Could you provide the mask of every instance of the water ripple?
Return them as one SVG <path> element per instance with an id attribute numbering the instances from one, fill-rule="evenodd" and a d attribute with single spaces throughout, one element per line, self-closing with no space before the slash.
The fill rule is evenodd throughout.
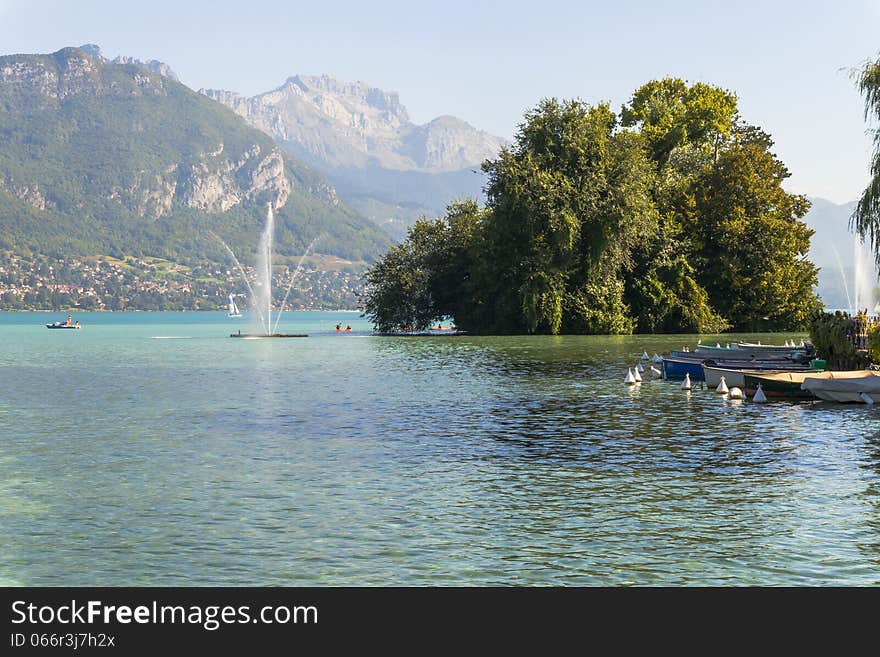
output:
<path id="1" fill-rule="evenodd" d="M 657 381 L 626 389 L 621 376 L 643 350 L 662 352 L 694 341 L 686 337 L 370 339 L 348 340 L 318 335 L 306 341 L 222 341 L 224 325 L 193 318 L 190 323 L 152 324 L 135 335 L 119 329 L 85 332 L 75 341 L 49 343 L 42 333 L 0 345 L 0 361 L 10 382 L 0 398 L 0 526 L 8 542 L 0 558 L 0 581 L 27 584 L 238 585 L 423 584 L 621 585 L 880 584 L 880 409 L 819 403 L 752 405 Z M 156 336 L 193 336 L 185 340 L 151 340 Z M 64 385 L 73 372 L 78 385 Z"/>

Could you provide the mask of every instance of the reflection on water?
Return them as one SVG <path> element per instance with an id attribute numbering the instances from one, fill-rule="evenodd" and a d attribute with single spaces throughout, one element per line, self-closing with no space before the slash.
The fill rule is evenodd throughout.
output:
<path id="1" fill-rule="evenodd" d="M 752 405 L 658 381 L 625 388 L 621 378 L 639 355 L 693 344 L 693 337 L 367 338 L 332 334 L 337 320 L 367 330 L 350 315 L 319 313 L 290 316 L 279 330 L 309 331 L 309 340 L 229 341 L 230 323 L 220 315 L 170 314 L 91 316 L 75 340 L 61 340 L 18 315 L 0 317 L 0 362 L 7 382 L 0 394 L 0 528 L 7 539 L 0 557 L 0 582 L 15 584 L 283 584 L 880 584 L 880 410 L 821 403 Z M 185 340 L 152 340 L 162 335 L 189 337 Z"/>

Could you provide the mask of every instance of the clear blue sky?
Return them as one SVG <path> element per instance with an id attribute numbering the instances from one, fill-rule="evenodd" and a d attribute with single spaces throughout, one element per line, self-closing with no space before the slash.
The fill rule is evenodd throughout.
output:
<path id="1" fill-rule="evenodd" d="M 441 114 L 453 114 L 500 136 L 511 137 L 524 111 L 545 96 L 579 97 L 589 102 L 608 100 L 617 108 L 638 85 L 650 79 L 670 75 L 717 84 L 737 92 L 743 117 L 774 135 L 776 151 L 792 171 L 790 190 L 842 202 L 855 199 L 867 181 L 871 148 L 861 100 L 844 70 L 880 53 L 880 0 L 803 1 L 609 2 L 494 2 L 446 0 L 434 2 L 330 1 L 209 1 L 0 0 L 0 53 L 51 52 L 68 45 L 98 43 L 108 57 L 123 54 L 167 62 L 188 86 L 223 88 L 250 95 L 278 87 L 289 75 L 326 73 L 399 92 L 413 119 L 421 123 Z"/>

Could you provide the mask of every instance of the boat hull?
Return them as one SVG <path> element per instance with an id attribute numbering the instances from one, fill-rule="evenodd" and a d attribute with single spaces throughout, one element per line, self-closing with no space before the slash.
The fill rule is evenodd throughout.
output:
<path id="1" fill-rule="evenodd" d="M 703 367 L 704 377 L 707 387 L 717 388 L 721 381 L 723 376 L 728 387 L 734 386 L 741 388 L 744 384 L 743 370 L 727 369 L 723 368 L 711 367 L 704 364 Z"/>
<path id="2" fill-rule="evenodd" d="M 802 384 L 802 388 L 809 391 L 815 396 L 826 401 L 846 403 L 880 403 L 880 373 L 873 371 L 860 370 L 856 371 L 832 372 L 806 377 Z"/>
<path id="3" fill-rule="evenodd" d="M 719 385 L 721 377 L 724 376 L 727 386 L 745 387 L 744 374 L 769 374 L 782 372 L 805 373 L 819 373 L 824 371 L 818 368 L 805 368 L 794 365 L 784 366 L 774 363 L 769 363 L 764 366 L 760 364 L 752 364 L 741 366 L 734 364 L 728 364 L 723 367 L 710 365 L 708 361 L 703 361 L 704 378 L 707 386 L 715 387 Z"/>
<path id="4" fill-rule="evenodd" d="M 664 357 L 662 362 L 663 368 L 664 378 L 670 380 L 683 380 L 689 374 L 692 381 L 704 381 L 704 375 L 702 363 L 700 360 Z"/>
<path id="5" fill-rule="evenodd" d="M 774 374 L 762 375 L 751 373 L 744 373 L 744 379 L 743 390 L 748 397 L 754 397 L 759 383 L 766 398 L 785 399 L 811 399 L 815 397 L 809 390 L 801 389 L 802 379 L 793 376 L 791 380 L 783 380 Z"/>

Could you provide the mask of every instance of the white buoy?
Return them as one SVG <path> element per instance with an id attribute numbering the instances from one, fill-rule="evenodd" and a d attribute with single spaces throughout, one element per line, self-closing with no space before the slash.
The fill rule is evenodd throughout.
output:
<path id="1" fill-rule="evenodd" d="M 653 366 L 650 366 L 649 371 L 650 374 L 655 378 L 662 378 L 662 372 Z"/>
<path id="2" fill-rule="evenodd" d="M 642 353 L 641 360 L 647 361 L 648 359 L 649 361 L 649 357 L 646 351 Z"/>
<path id="3" fill-rule="evenodd" d="M 716 348 L 721 348 L 721 347 L 720 343 L 716 343 Z"/>
<path id="4" fill-rule="evenodd" d="M 804 340 L 802 339 L 801 338 L 799 346 L 802 348 L 804 348 L 806 346 Z"/>
<path id="5" fill-rule="evenodd" d="M 690 390 L 692 389 L 692 385 L 689 374 L 687 372 L 684 380 L 681 385 L 681 389 L 686 390 Z"/>
<path id="6" fill-rule="evenodd" d="M 651 360 L 655 363 L 662 363 L 663 359 L 655 352 Z"/>
<path id="7" fill-rule="evenodd" d="M 729 349 L 730 349 L 730 343 L 728 343 L 730 342 L 726 343 L 726 348 Z"/>
<path id="8" fill-rule="evenodd" d="M 759 382 L 756 391 L 753 397 L 752 401 L 758 403 L 763 403 L 767 402 L 767 398 L 762 388 L 762 384 Z"/>
<path id="9" fill-rule="evenodd" d="M 744 398 L 743 391 L 738 387 L 734 387 L 729 390 L 729 395 L 730 399 L 740 400 Z"/>
<path id="10" fill-rule="evenodd" d="M 636 382 L 638 383 L 642 382 L 642 378 L 640 373 L 637 368 L 633 368 L 634 377 Z"/>
<path id="11" fill-rule="evenodd" d="M 861 398 L 866 404 L 871 405 L 875 403 L 873 399 L 868 393 L 864 392 L 863 392 L 859 394 Z"/>
<path id="12" fill-rule="evenodd" d="M 632 370 L 632 368 L 628 368 L 628 371 L 624 381 L 625 385 L 633 385 L 637 382 Z"/>
<path id="13" fill-rule="evenodd" d="M 640 374 L 645 372 L 645 369 L 641 362 L 638 362 L 635 369 Z"/>
<path id="14" fill-rule="evenodd" d="M 721 394 L 727 394 L 729 391 L 724 376 L 721 376 L 720 382 L 716 389 L 716 393 Z"/>

